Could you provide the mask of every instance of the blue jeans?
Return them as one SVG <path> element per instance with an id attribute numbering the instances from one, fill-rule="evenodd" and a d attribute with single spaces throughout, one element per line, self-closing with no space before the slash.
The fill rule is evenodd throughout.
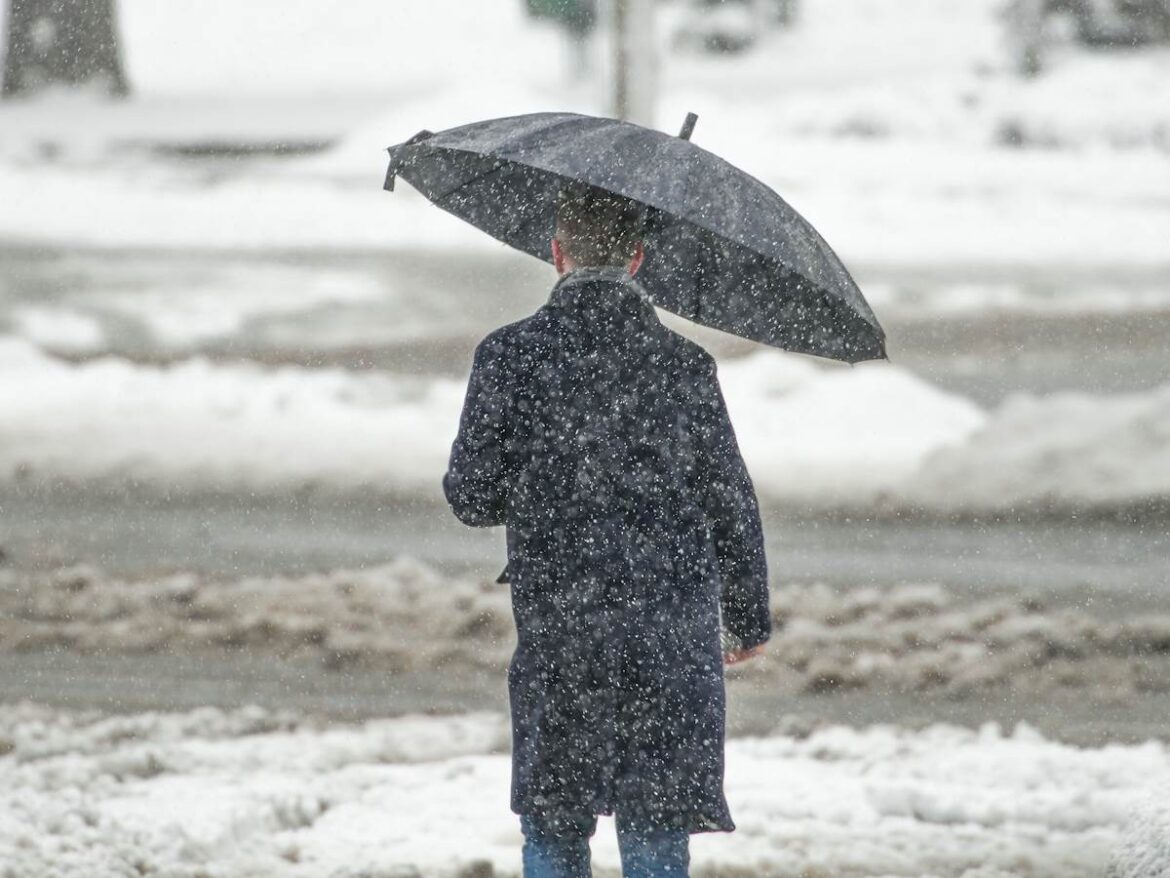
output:
<path id="1" fill-rule="evenodd" d="M 596 817 L 583 818 L 577 822 L 561 820 L 554 824 L 535 815 L 520 815 L 521 828 L 525 838 L 522 856 L 524 878 L 591 878 L 589 840 L 596 828 Z M 683 829 L 666 829 L 633 824 L 618 813 L 615 820 L 623 878 L 687 878 L 689 862 L 689 834 Z"/>

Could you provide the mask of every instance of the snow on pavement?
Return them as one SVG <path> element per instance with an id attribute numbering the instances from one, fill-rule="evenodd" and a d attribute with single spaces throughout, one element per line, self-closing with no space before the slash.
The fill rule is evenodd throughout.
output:
<path id="1" fill-rule="evenodd" d="M 80 654 L 148 656 L 155 653 L 307 659 L 339 673 L 350 667 L 396 672 L 439 670 L 446 675 L 481 670 L 503 675 L 516 643 L 508 588 L 481 579 L 447 576 L 420 562 L 403 558 L 376 567 L 302 575 L 215 579 L 187 573 L 125 579 L 84 567 L 38 572 L 0 570 L 0 653 L 64 650 Z M 1165 688 L 1170 664 L 1170 614 L 1108 619 L 1087 609 L 1053 607 L 1030 595 L 971 597 L 938 585 L 909 583 L 880 588 L 834 588 L 821 584 L 775 583 L 770 597 L 775 634 L 766 657 L 734 670 L 747 684 L 795 694 L 847 689 L 933 693 L 958 701 L 990 697 L 988 693 L 1008 690 L 1048 704 L 1083 696 L 1102 696 L 1120 708 Z"/>
<path id="2" fill-rule="evenodd" d="M 0 876 L 115 878 L 135 874 L 261 878 L 518 874 L 520 835 L 508 806 L 507 721 L 489 714 L 328 725 L 312 719 L 251 708 L 112 716 L 20 704 L 0 706 Z M 1082 749 L 1043 739 L 1025 726 L 1007 734 L 991 724 L 977 731 L 937 725 L 914 733 L 893 727 L 827 728 L 801 738 L 778 735 L 729 741 L 726 788 L 739 831 L 692 837 L 693 874 L 763 874 L 779 876 L 939 876 L 943 878 L 1075 878 L 1101 875 L 1134 810 L 1170 781 L 1170 753 L 1163 743 Z M 603 820 L 593 845 L 598 874 L 615 875 L 619 864 L 610 821 Z M 1148 807 L 1131 824 L 1127 863 L 1156 850 L 1140 837 Z"/>

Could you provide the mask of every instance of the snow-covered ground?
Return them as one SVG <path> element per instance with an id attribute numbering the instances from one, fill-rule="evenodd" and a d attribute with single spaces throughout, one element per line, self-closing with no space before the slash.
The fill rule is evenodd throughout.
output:
<path id="1" fill-rule="evenodd" d="M 599 84 L 566 85 L 560 36 L 525 19 L 520 0 L 353 0 L 339 7 L 314 0 L 207 0 L 198 4 L 119 3 L 133 99 L 113 105 L 74 95 L 0 105 L 0 486 L 68 481 L 83 487 L 141 483 L 165 497 L 203 490 L 249 493 L 375 490 L 394 500 L 436 495 L 463 394 L 462 381 L 419 373 L 312 368 L 327 345 L 373 346 L 480 331 L 500 300 L 486 295 L 469 321 L 447 300 L 424 314 L 357 254 L 500 253 L 500 246 L 431 206 L 408 188 L 382 193 L 383 148 L 415 133 L 485 117 L 549 109 L 605 112 Z M 800 25 L 737 59 L 664 52 L 658 125 L 673 131 L 689 109 L 701 115 L 695 140 L 764 179 L 809 217 L 860 276 L 879 315 L 944 320 L 995 311 L 1082 314 L 1166 311 L 1170 297 L 1169 52 L 1065 55 L 1030 83 L 1008 74 L 994 0 L 836 0 L 804 4 Z M 507 807 L 507 723 L 495 714 L 341 724 L 253 709 L 111 716 L 0 704 L 0 877 L 164 875 L 185 878 L 476 876 L 517 873 L 519 834 Z M 740 832 L 694 840 L 696 875 L 1100 877 L 1113 851 L 1116 878 L 1170 878 L 1170 756 L 1164 743 L 1079 749 L 1020 730 L 821 728 L 792 735 L 790 724 L 767 737 L 729 743 L 728 789 Z M 720 360 L 721 379 L 756 486 L 769 506 L 805 510 L 1071 515 L 1170 504 L 1170 386 L 1122 395 L 1019 396 L 985 409 L 893 364 L 830 369 L 773 352 Z M 329 669 L 501 671 L 513 638 L 506 589 L 402 560 L 365 570 L 221 580 L 183 574 L 123 580 L 86 567 L 41 573 L 0 566 L 0 652 L 257 657 L 319 660 Z M 1166 689 L 1170 623 L 1165 616 L 1110 618 L 1021 596 L 972 598 L 930 583 L 858 589 L 776 582 L 772 599 L 779 635 L 765 660 L 735 671 L 740 681 L 808 698 L 849 688 L 982 705 L 998 691 L 1048 704 L 1084 695 L 1122 710 Z M 283 316 L 309 317 L 315 345 L 291 366 L 264 365 L 256 347 L 225 357 L 259 318 L 280 334 Z M 59 274 L 20 278 L 12 246 L 59 255 Z M 78 247 L 128 254 L 101 285 Z M 616 874 L 618 854 L 606 822 L 595 845 L 599 874 Z M 678 4 L 662 4 L 661 44 L 669 44 Z M 174 253 L 208 269 L 175 273 Z M 260 150 L 237 160 L 214 154 L 242 146 Z M 110 347 L 113 330 L 145 342 Z M 279 259 L 313 250 L 317 265 Z"/>
<path id="2" fill-rule="evenodd" d="M 0 389 L 6 404 L 0 429 L 0 478 L 115 483 L 132 480 L 165 489 L 232 489 L 367 488 L 403 497 L 436 492 L 464 394 L 461 381 L 392 373 L 218 364 L 195 358 L 170 366 L 147 366 L 109 357 L 75 364 L 52 358 L 23 340 L 0 340 Z M 725 361 L 720 377 L 746 460 L 763 497 L 772 504 L 815 509 L 920 509 L 930 512 L 1020 513 L 1163 504 L 1170 498 L 1170 396 L 1165 388 L 1127 396 L 1062 395 L 1049 398 L 1018 397 L 990 412 L 937 389 L 904 369 L 884 363 L 830 370 L 776 351 Z"/>
<path id="3" fill-rule="evenodd" d="M 0 707 L 0 874 L 23 878 L 119 878 L 128 874 L 213 875 L 219 878 L 518 875 L 520 838 L 516 818 L 508 810 L 507 730 L 503 718 L 490 714 L 371 721 L 358 725 L 324 725 L 312 719 L 251 708 L 121 716 L 63 712 L 33 705 Z M 726 784 L 737 832 L 692 837 L 694 874 L 764 874 L 782 876 L 938 876 L 942 878 L 1076 878 L 1102 875 L 1134 808 L 1144 808 L 1120 864 L 1149 860 L 1152 869 L 1118 874 L 1156 878 L 1165 874 L 1165 843 L 1156 835 L 1165 813 L 1149 806 L 1147 797 L 1170 784 L 1170 754 L 1162 743 L 1081 749 L 1045 740 L 1024 726 L 1008 734 L 991 725 L 975 731 L 940 725 L 913 732 L 892 727 L 820 729 L 803 738 L 784 735 L 730 741 Z M 617 853 L 610 820 L 603 820 L 593 846 L 598 875 L 617 875 Z"/>

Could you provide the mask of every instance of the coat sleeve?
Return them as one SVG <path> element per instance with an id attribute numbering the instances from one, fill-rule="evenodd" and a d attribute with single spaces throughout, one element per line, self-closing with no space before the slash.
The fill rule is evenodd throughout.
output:
<path id="1" fill-rule="evenodd" d="M 715 545 L 722 580 L 721 609 L 724 625 L 745 649 L 766 642 L 771 634 L 767 569 L 761 518 L 753 485 L 743 460 L 718 382 L 713 361 L 708 362 L 701 390 L 702 459 L 698 467 L 705 487 L 705 508 Z"/>
<path id="2" fill-rule="evenodd" d="M 508 463 L 510 391 L 507 375 L 507 360 L 500 344 L 489 337 L 476 350 L 457 435 L 452 447 L 447 472 L 443 479 L 444 493 L 455 515 L 465 524 L 478 527 L 496 526 L 504 523 L 511 480 Z"/>

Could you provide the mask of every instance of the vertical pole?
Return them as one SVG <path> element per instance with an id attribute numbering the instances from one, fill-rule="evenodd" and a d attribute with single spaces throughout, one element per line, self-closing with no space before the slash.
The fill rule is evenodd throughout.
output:
<path id="1" fill-rule="evenodd" d="M 613 113 L 616 118 L 629 119 L 629 47 L 628 29 L 629 25 L 629 0 L 612 0 L 613 46 Z"/>
<path id="2" fill-rule="evenodd" d="M 657 73 L 656 44 L 654 28 L 654 0 L 611 0 L 611 15 L 613 39 L 613 76 L 612 111 L 614 116 L 648 126 L 654 126 L 654 109 Z"/>

